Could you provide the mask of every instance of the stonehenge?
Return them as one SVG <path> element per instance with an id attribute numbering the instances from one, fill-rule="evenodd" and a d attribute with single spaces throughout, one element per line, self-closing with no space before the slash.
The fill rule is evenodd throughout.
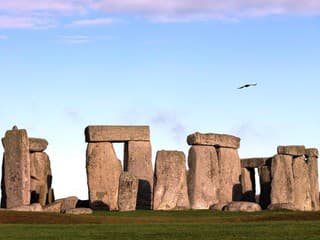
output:
<path id="1" fill-rule="evenodd" d="M 38 203 L 42 206 L 44 206 L 51 203 L 54 199 L 53 189 L 51 188 L 52 180 L 52 176 L 49 157 L 44 151 L 47 149 L 48 143 L 45 139 L 33 138 L 29 138 L 26 130 L 23 129 L 19 130 L 16 126 L 11 130 L 7 131 L 2 141 L 4 149 L 4 153 L 2 169 L 2 179 L 1 186 L 2 192 L 1 207 L 6 208 L 17 208 L 30 205 L 34 203 Z"/>
<path id="2" fill-rule="evenodd" d="M 196 132 L 187 136 L 187 142 L 190 146 L 187 158 L 183 151 L 169 150 L 156 151 L 154 171 L 152 165 L 152 150 L 149 126 L 106 126 L 89 126 L 85 128 L 87 185 L 88 189 L 88 200 L 80 200 L 76 197 L 71 197 L 55 200 L 52 186 L 52 175 L 49 157 L 45 151 L 48 145 L 47 140 L 39 138 L 29 138 L 26 130 L 15 127 L 7 131 L 2 141 L 4 150 L 2 166 L 1 193 L 1 207 L 17 211 L 36 211 L 72 214 L 91 214 L 93 210 L 116 211 L 134 211 L 138 209 L 159 210 L 169 211 L 173 210 L 204 209 L 230 211 L 245 211 L 280 210 L 319 211 L 318 159 L 319 155 L 317 148 L 307 148 L 303 145 L 287 146 L 278 146 L 275 156 L 240 159 L 238 152 L 240 145 L 240 138 L 231 135 L 212 133 L 202 133 Z M 119 160 L 114 148 L 114 143 L 123 143 L 123 161 Z M 257 189 L 261 191 L 257 196 Z M 255 182 L 258 177 L 259 183 Z"/>

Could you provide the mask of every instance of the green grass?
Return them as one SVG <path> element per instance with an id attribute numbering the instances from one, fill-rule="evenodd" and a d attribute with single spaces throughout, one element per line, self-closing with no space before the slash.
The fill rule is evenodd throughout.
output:
<path id="1" fill-rule="evenodd" d="M 4 212 L 0 212 L 0 222 L 2 217 L 17 217 L 19 224 L 0 224 L 0 239 L 7 240 L 73 240 L 86 239 L 90 240 L 103 239 L 137 239 L 141 240 L 148 239 L 154 240 L 167 239 L 181 239 L 186 240 L 213 239 L 226 240 L 243 239 L 272 240 L 276 239 L 287 240 L 293 240 L 320 239 L 320 212 L 309 213 L 295 212 L 278 212 L 268 211 L 257 213 L 235 213 L 203 211 L 163 212 L 143 211 L 131 212 L 133 213 L 103 212 L 96 212 L 91 216 L 71 216 L 34 213 L 10 213 L 3 216 Z M 49 223 L 51 218 L 55 218 L 55 224 L 30 224 L 35 223 L 34 219 L 48 220 Z M 59 222 L 64 222 L 67 218 L 67 224 L 60 224 Z M 21 219 L 26 222 L 23 224 Z M 93 224 L 85 224 L 89 222 Z"/>

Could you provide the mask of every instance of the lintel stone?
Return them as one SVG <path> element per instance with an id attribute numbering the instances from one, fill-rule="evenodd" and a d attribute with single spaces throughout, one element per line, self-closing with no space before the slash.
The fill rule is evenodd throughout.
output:
<path id="1" fill-rule="evenodd" d="M 271 163 L 272 158 L 244 158 L 246 159 L 241 159 L 241 167 L 244 168 L 256 168 L 264 166 L 269 166 Z"/>
<path id="2" fill-rule="evenodd" d="M 85 130 L 85 134 L 86 142 L 115 142 L 136 141 L 150 141 L 150 131 L 149 126 L 88 126 Z"/>
<path id="3" fill-rule="evenodd" d="M 197 132 L 193 134 L 192 134 L 187 137 L 187 143 L 190 145 L 199 145 L 216 146 L 230 148 L 234 148 L 236 149 L 240 147 L 240 138 L 231 135 L 210 133 L 204 134 Z"/>
<path id="4" fill-rule="evenodd" d="M 41 152 L 45 151 L 48 145 L 48 141 L 44 139 L 38 138 L 29 138 L 29 151 L 32 152 Z"/>
<path id="5" fill-rule="evenodd" d="M 300 156 L 305 155 L 306 150 L 304 145 L 293 145 L 291 146 L 278 146 L 277 149 L 278 154 L 290 155 L 291 156 Z"/>

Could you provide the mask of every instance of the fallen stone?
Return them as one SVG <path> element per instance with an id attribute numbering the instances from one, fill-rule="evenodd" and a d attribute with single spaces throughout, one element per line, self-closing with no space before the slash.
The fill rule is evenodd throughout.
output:
<path id="1" fill-rule="evenodd" d="M 241 167 L 244 168 L 257 168 L 263 166 L 271 165 L 271 159 L 273 158 L 244 158 L 246 159 L 241 159 Z"/>
<path id="2" fill-rule="evenodd" d="M 242 198 L 242 189 L 240 181 L 241 175 L 241 171 L 240 160 L 237 149 L 227 148 L 218 148 L 218 154 L 220 173 L 220 181 L 219 202 L 225 202 L 240 201 Z"/>
<path id="3" fill-rule="evenodd" d="M 93 213 L 93 210 L 89 208 L 74 208 L 76 209 L 71 209 L 66 211 L 65 213 L 67 214 L 76 215 L 88 215 Z"/>
<path id="4" fill-rule="evenodd" d="M 307 157 L 313 157 L 318 158 L 319 154 L 319 153 L 317 148 L 308 148 L 310 149 L 306 149 L 306 154 L 305 152 L 306 156 Z"/>
<path id="5" fill-rule="evenodd" d="M 108 142 L 103 142 L 99 143 L 89 143 L 87 149 L 87 161 L 86 165 L 87 171 L 87 179 L 89 192 L 90 208 L 97 210 L 118 210 L 118 196 L 119 180 L 122 169 L 121 168 L 121 164 L 118 160 L 116 155 L 112 144 Z"/>
<path id="6" fill-rule="evenodd" d="M 305 146 L 300 146 L 296 145 L 298 146 L 278 146 L 277 149 L 278 154 L 288 155 L 293 156 L 301 156 L 305 155 L 306 151 Z"/>
<path id="7" fill-rule="evenodd" d="M 43 212 L 54 213 L 61 213 L 62 205 L 63 202 L 62 201 L 58 201 L 47 205 L 43 207 Z"/>
<path id="8" fill-rule="evenodd" d="M 155 167 L 155 180 L 154 197 L 154 201 L 153 210 L 185 210 L 190 208 L 187 186 L 186 163 L 185 156 L 183 152 L 175 151 L 158 151 L 157 153 Z"/>
<path id="9" fill-rule="evenodd" d="M 30 204 L 30 164 L 29 145 L 29 141 L 26 130 L 10 130 L 6 132 L 5 136 L 2 140 L 5 152 L 4 171 L 4 184 L 6 199 L 6 208 L 12 208 Z"/>
<path id="10" fill-rule="evenodd" d="M 272 204 L 268 206 L 268 209 L 271 210 L 286 210 L 295 211 L 297 210 L 294 205 L 295 204 L 289 203 L 278 203 L 276 204 Z"/>
<path id="11" fill-rule="evenodd" d="M 22 212 L 41 212 L 43 210 L 41 205 L 38 203 L 33 203 L 35 204 L 21 206 L 17 207 L 10 208 L 7 210 Z"/>
<path id="12" fill-rule="evenodd" d="M 293 163 L 293 157 L 289 155 L 276 155 L 272 161 L 271 174 L 272 178 L 271 189 L 272 189 L 271 194 L 271 204 L 274 205 L 274 204 L 289 203 L 294 204 L 294 181 L 292 165 Z"/>
<path id="13" fill-rule="evenodd" d="M 187 141 L 189 145 L 199 145 L 216 146 L 223 147 L 234 148 L 236 149 L 240 147 L 240 138 L 231 135 L 223 134 L 216 134 L 212 133 L 202 134 L 198 132 L 192 134 L 187 137 Z"/>
<path id="14" fill-rule="evenodd" d="M 311 188 L 309 180 L 308 171 L 308 166 L 306 161 L 305 160 L 304 156 L 300 156 L 293 159 L 293 163 L 292 168 L 293 166 L 294 186 L 294 205 L 297 210 L 304 211 L 310 211 L 312 210 L 311 197 Z"/>
<path id="15" fill-rule="evenodd" d="M 47 140 L 39 138 L 29 138 L 29 151 L 32 152 L 41 152 L 45 151 L 48 145 L 48 144 Z"/>
<path id="16" fill-rule="evenodd" d="M 228 204 L 228 205 L 223 208 L 223 211 L 228 211 L 233 212 L 237 211 L 244 212 L 253 212 L 260 211 L 262 210 L 259 204 L 251 202 L 246 202 L 239 201 L 235 202 L 232 202 Z"/>
<path id="17" fill-rule="evenodd" d="M 135 176 L 130 173 L 126 172 L 122 172 L 120 176 L 119 187 L 119 195 L 118 199 L 119 211 L 132 211 L 136 210 L 137 195 L 138 189 L 138 180 Z"/>
<path id="18" fill-rule="evenodd" d="M 150 133 L 149 126 L 88 126 L 85 130 L 85 134 L 86 142 L 114 142 L 135 141 L 150 141 Z"/>
<path id="19" fill-rule="evenodd" d="M 77 197 L 73 196 L 70 197 L 59 199 L 56 200 L 55 203 L 61 203 L 61 205 L 60 209 L 61 213 L 64 213 L 71 209 L 77 208 L 76 207 L 77 203 L 79 199 Z"/>
<path id="20" fill-rule="evenodd" d="M 209 207 L 219 202 L 219 198 L 218 194 L 220 185 L 219 166 L 218 156 L 215 147 L 211 146 L 192 146 L 189 151 L 188 159 L 188 163 L 189 169 L 187 178 L 188 180 L 188 192 L 190 203 L 191 209 L 209 209 Z"/>
<path id="21" fill-rule="evenodd" d="M 138 183 L 137 204 L 136 209 L 152 209 L 153 193 L 153 177 L 152 156 L 151 143 L 146 141 L 130 141 L 125 143 L 124 166 L 124 170 L 130 173 L 138 178 Z"/>
<path id="22" fill-rule="evenodd" d="M 267 209 L 271 202 L 271 166 L 263 166 L 258 168 L 259 177 L 260 181 L 260 190 L 259 203 L 262 208 L 263 209 Z"/>
<path id="23" fill-rule="evenodd" d="M 229 204 L 227 203 L 216 203 L 218 204 L 214 204 L 210 206 L 209 210 L 217 211 L 221 211 Z"/>
<path id="24" fill-rule="evenodd" d="M 241 177 L 242 195 L 243 193 L 242 201 L 255 202 L 256 191 L 255 190 L 256 186 L 255 185 L 255 173 L 254 168 L 242 168 L 241 171 Z"/>

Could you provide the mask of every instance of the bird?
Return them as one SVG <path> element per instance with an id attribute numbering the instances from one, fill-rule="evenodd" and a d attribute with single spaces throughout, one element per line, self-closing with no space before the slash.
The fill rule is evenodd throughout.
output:
<path id="1" fill-rule="evenodd" d="M 257 86 L 257 83 L 253 83 L 255 84 L 246 84 L 239 87 L 238 89 L 249 88 L 247 87 Z"/>
<path id="2" fill-rule="evenodd" d="M 18 130 L 18 128 L 15 124 L 12 128 L 12 130 Z"/>

